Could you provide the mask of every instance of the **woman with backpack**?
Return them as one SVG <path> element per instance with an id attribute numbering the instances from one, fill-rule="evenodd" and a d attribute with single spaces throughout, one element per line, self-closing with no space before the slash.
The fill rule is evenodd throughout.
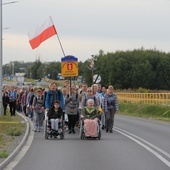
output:
<path id="1" fill-rule="evenodd" d="M 43 101 L 42 89 L 40 87 L 38 90 L 37 88 L 36 94 L 37 94 L 33 99 L 32 109 L 34 110 L 34 131 L 37 132 L 37 131 L 40 132 L 40 127 L 44 126 L 43 125 L 43 122 L 45 114 L 44 101 L 43 103 L 44 99 Z"/>

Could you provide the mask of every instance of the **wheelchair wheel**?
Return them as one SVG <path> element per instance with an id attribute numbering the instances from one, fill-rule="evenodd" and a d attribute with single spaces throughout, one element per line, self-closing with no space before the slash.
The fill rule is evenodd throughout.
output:
<path id="1" fill-rule="evenodd" d="M 65 125 L 65 121 L 62 121 L 61 130 L 60 135 L 60 139 L 64 139 L 65 135 L 64 127 Z"/>
<path id="2" fill-rule="evenodd" d="M 84 129 L 82 127 L 80 137 L 83 141 L 85 138 Z"/>
<path id="3" fill-rule="evenodd" d="M 48 132 L 45 132 L 45 139 L 48 139 Z"/>
<path id="4" fill-rule="evenodd" d="M 98 134 L 98 140 L 102 139 L 101 138 L 101 129 Z"/>
<path id="5" fill-rule="evenodd" d="M 64 134 L 65 133 L 61 132 L 60 137 L 60 139 L 64 139 Z"/>
<path id="6" fill-rule="evenodd" d="M 47 125 L 46 123 L 44 130 L 44 135 L 45 139 L 48 139 L 48 133 L 47 129 Z"/>

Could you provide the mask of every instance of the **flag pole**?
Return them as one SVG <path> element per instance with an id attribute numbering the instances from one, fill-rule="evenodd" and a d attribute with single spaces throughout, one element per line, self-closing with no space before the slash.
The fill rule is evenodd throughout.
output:
<path id="1" fill-rule="evenodd" d="M 56 30 L 55 26 L 54 26 L 58 40 L 62 51 L 65 58 L 65 53 L 62 45 L 57 31 Z M 51 15 L 50 18 L 53 24 L 54 25 Z"/>
<path id="2" fill-rule="evenodd" d="M 65 58 L 65 53 L 63 47 L 59 38 L 58 34 L 57 32 L 57 37 L 61 48 L 64 56 Z"/>

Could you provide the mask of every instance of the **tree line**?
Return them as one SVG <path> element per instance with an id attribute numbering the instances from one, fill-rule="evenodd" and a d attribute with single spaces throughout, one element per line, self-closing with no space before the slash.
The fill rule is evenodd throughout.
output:
<path id="1" fill-rule="evenodd" d="M 170 90 L 170 53 L 167 53 L 156 50 L 146 50 L 142 48 L 131 51 L 118 51 L 110 53 L 104 53 L 101 49 L 95 57 L 96 61 L 94 61 L 94 66 L 95 70 L 93 71 L 89 69 L 90 62 L 87 60 L 84 62 L 79 61 L 79 75 L 83 76 L 84 81 L 89 85 L 93 84 L 92 83 L 92 76 L 95 74 L 99 74 L 101 77 L 101 84 L 106 86 L 110 84 L 114 85 L 115 89 L 133 89 L 144 88 L 154 90 Z M 29 62 L 27 63 L 15 61 L 14 63 L 15 67 L 15 72 L 21 72 L 20 68 L 25 68 L 26 77 L 30 78 L 37 79 L 41 77 L 50 76 L 49 78 L 53 79 L 57 79 L 57 74 L 61 72 L 61 61 L 54 62 L 42 63 L 39 59 L 34 62 Z M 10 74 L 10 66 L 11 65 L 7 64 L 3 66 L 3 74 Z"/>

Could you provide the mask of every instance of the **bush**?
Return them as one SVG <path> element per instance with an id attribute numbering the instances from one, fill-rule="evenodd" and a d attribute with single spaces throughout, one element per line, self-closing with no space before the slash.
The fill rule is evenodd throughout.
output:
<path id="1" fill-rule="evenodd" d="M 8 154 L 6 150 L 2 150 L 4 151 L 0 152 L 0 158 L 7 158 L 8 156 Z"/>
<path id="2" fill-rule="evenodd" d="M 14 136 L 20 136 L 22 133 L 20 128 L 14 127 L 10 127 L 7 131 L 7 135 Z"/>

